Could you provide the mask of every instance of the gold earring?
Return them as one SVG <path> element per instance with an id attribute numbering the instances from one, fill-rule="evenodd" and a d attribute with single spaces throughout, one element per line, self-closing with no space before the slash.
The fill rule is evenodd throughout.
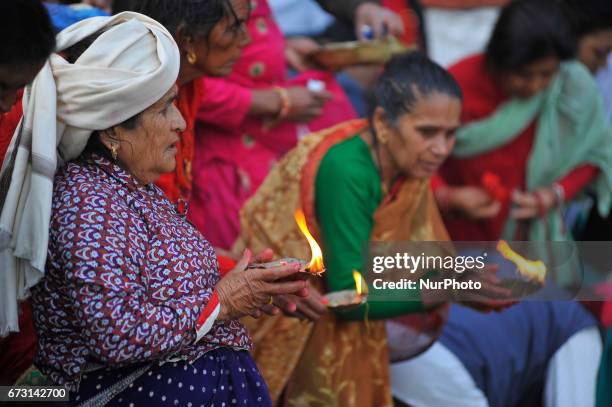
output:
<path id="1" fill-rule="evenodd" d="M 377 138 L 380 143 L 384 145 L 385 144 L 388 142 L 388 139 L 386 131 L 382 131 L 377 134 Z"/>
<path id="2" fill-rule="evenodd" d="M 117 159 L 118 153 L 118 146 L 115 144 L 114 143 L 111 147 L 111 155 L 114 161 L 118 160 Z"/>
<path id="3" fill-rule="evenodd" d="M 197 59 L 197 57 L 193 51 L 189 51 L 186 56 L 187 60 L 189 63 L 189 64 L 193 65 L 196 63 Z"/>

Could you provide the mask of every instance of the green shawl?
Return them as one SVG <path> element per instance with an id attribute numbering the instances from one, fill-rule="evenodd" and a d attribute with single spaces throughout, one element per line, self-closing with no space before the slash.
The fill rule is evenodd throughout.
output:
<path id="1" fill-rule="evenodd" d="M 526 185 L 528 191 L 553 184 L 575 168 L 583 164 L 591 163 L 600 169 L 600 174 L 590 186 L 598 198 L 598 210 L 604 217 L 610 210 L 612 181 L 612 133 L 606 117 L 600 94 L 590 73 L 581 63 L 574 61 L 561 64 L 560 71 L 547 90 L 528 100 L 513 99 L 504 104 L 490 117 L 470 124 L 460 129 L 453 155 L 459 158 L 472 157 L 499 147 L 509 142 L 524 130 L 537 118 L 538 122 L 534 144 L 528 160 Z M 561 211 L 550 211 L 545 217 L 531 220 L 528 232 L 528 241 L 562 241 L 572 239 L 563 226 Z M 504 230 L 504 238 L 512 239 L 516 222 L 508 217 Z"/>

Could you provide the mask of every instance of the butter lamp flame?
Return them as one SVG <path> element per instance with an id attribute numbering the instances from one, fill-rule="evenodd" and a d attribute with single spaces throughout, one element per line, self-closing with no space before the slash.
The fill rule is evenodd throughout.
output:
<path id="1" fill-rule="evenodd" d="M 367 282 L 366 284 L 363 277 L 358 271 L 354 270 L 353 271 L 353 277 L 355 281 L 356 287 L 356 291 L 357 295 L 367 294 L 368 293 Z"/>
<path id="2" fill-rule="evenodd" d="M 507 242 L 503 240 L 498 242 L 496 249 L 501 253 L 503 257 L 515 264 L 520 274 L 529 279 L 537 282 L 543 284 L 545 281 L 547 269 L 545 264 L 540 260 L 528 260 L 513 250 Z"/>
<path id="3" fill-rule="evenodd" d="M 294 215 L 296 222 L 298 225 L 300 230 L 307 240 L 309 244 L 312 253 L 311 259 L 306 268 L 307 271 L 311 273 L 318 274 L 323 273 L 325 269 L 322 252 L 320 247 L 308 229 L 306 222 L 305 216 L 302 210 L 298 208 Z"/>

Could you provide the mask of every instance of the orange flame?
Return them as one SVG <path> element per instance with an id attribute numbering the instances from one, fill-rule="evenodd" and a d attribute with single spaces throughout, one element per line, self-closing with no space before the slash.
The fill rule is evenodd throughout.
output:
<path id="1" fill-rule="evenodd" d="M 353 277 L 355 281 L 356 287 L 356 291 L 358 295 L 366 294 L 368 293 L 368 289 L 367 284 L 364 280 L 363 276 L 357 271 L 353 269 Z"/>
<path id="2" fill-rule="evenodd" d="M 544 284 L 547 270 L 545 264 L 540 260 L 530 260 L 526 259 L 512 249 L 506 241 L 502 240 L 497 243 L 497 250 L 501 253 L 503 257 L 512 262 L 517 266 L 519 272 L 524 276 L 541 284 Z"/>
<path id="3" fill-rule="evenodd" d="M 301 209 L 297 209 L 294 215 L 296 222 L 309 243 L 312 255 L 311 260 L 307 266 L 307 271 L 315 274 L 319 274 L 325 271 L 325 267 L 323 261 L 323 256 L 320 247 L 317 243 L 308 229 L 303 211 Z"/>

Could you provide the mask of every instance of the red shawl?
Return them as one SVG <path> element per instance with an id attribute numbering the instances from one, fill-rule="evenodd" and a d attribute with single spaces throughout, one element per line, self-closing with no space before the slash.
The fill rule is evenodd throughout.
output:
<path id="1" fill-rule="evenodd" d="M 180 199 L 187 201 L 189 200 L 192 188 L 192 172 L 191 174 L 194 146 L 194 140 L 195 134 L 194 129 L 199 102 L 202 98 L 203 90 L 203 81 L 195 80 L 179 87 L 178 97 L 176 102 L 177 106 L 186 122 L 186 129 L 182 134 L 180 140 L 177 145 L 176 164 L 176 168 L 174 172 L 162 175 L 156 184 L 163 190 L 171 201 L 176 202 Z"/>
<path id="2" fill-rule="evenodd" d="M 0 114 L 0 167 L 1 167 L 7 150 L 11 141 L 13 135 L 23 114 L 22 103 L 22 98 L 23 92 L 19 92 L 15 103 L 10 111 L 5 114 Z"/>

